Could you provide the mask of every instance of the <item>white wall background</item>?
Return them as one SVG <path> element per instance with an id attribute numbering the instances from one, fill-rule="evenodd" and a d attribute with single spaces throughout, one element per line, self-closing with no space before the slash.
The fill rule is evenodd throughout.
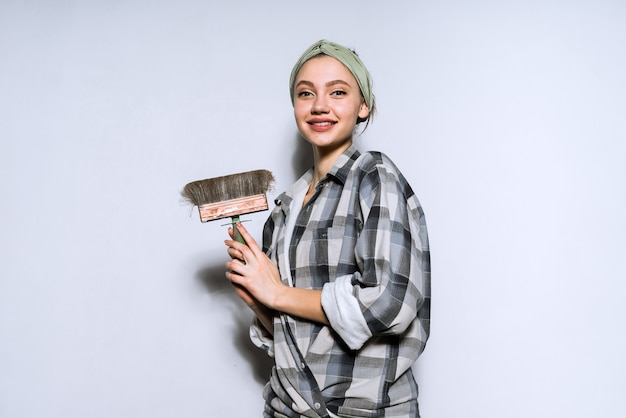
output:
<path id="1" fill-rule="evenodd" d="M 373 74 L 379 109 L 377 120 L 360 140 L 362 147 L 386 151 L 406 173 L 425 207 L 431 236 L 433 271 L 432 338 L 418 364 L 424 418 L 624 417 L 623 398 L 626 391 L 626 326 L 624 257 L 626 229 L 626 3 L 620 0 L 538 1 L 286 1 L 32 1 L 0 1 L 0 418 L 259 417 L 268 362 L 247 340 L 248 312 L 232 293 L 223 276 L 225 229 L 218 223 L 203 224 L 179 199 L 179 190 L 189 181 L 259 168 L 271 169 L 278 180 L 272 197 L 292 183 L 306 167 L 305 148 L 295 133 L 287 85 L 290 68 L 307 45 L 323 37 L 355 47 Z M 257 237 L 267 213 L 249 216 Z"/>

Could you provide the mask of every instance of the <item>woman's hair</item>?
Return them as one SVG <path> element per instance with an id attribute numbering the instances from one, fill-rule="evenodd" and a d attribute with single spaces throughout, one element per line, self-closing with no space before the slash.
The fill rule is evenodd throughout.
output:
<path id="1" fill-rule="evenodd" d="M 326 55 L 336 59 L 342 63 L 352 74 L 356 80 L 359 86 L 362 98 L 368 106 L 369 112 L 367 118 L 357 118 L 357 124 L 366 121 L 365 130 L 373 118 L 375 110 L 375 98 L 372 89 L 372 79 L 369 72 L 355 51 L 338 44 L 322 39 L 309 47 L 301 56 L 293 67 L 290 78 L 290 92 L 292 105 L 294 101 L 294 85 L 297 74 L 302 66 L 310 59 L 320 55 Z"/>

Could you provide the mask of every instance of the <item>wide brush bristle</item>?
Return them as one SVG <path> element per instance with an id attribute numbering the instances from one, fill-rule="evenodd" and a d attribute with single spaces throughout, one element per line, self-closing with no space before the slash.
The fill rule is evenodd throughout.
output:
<path id="1" fill-rule="evenodd" d="M 181 196 L 186 200 L 196 206 L 225 201 L 260 194 L 265 194 L 274 182 L 274 178 L 271 172 L 266 170 L 256 170 L 252 171 L 195 181 L 187 184 L 181 192 Z"/>

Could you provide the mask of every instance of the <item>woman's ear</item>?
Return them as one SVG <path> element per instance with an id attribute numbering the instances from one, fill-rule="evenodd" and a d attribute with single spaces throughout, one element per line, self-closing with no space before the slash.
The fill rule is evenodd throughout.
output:
<path id="1" fill-rule="evenodd" d="M 362 100 L 359 110 L 358 115 L 357 122 L 362 122 L 368 119 L 370 111 L 369 108 L 364 100 Z"/>

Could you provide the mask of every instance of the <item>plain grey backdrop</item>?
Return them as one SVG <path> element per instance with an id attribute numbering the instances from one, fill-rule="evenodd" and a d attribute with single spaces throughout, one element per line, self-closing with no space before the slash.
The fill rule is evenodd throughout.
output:
<path id="1" fill-rule="evenodd" d="M 297 134 L 288 93 L 289 71 L 301 52 L 317 39 L 327 38 L 356 49 L 371 71 L 380 114 L 357 142 L 361 148 L 385 151 L 403 171 L 424 205 L 431 237 L 433 276 L 432 337 L 417 365 L 424 418 L 621 417 L 626 389 L 625 221 L 626 205 L 626 3 L 620 0 L 556 1 L 294 1 L 0 0 L 0 418 L 151 418 L 250 417 L 262 415 L 261 391 L 270 363 L 248 342 L 247 325 L 251 316 L 223 278 L 226 232 L 220 221 L 201 225 L 195 209 L 180 203 L 179 190 L 190 181 L 260 168 L 270 169 L 278 179 L 270 199 L 291 184 L 309 165 L 306 146 Z M 248 227 L 259 237 L 267 212 L 248 216 Z"/>

